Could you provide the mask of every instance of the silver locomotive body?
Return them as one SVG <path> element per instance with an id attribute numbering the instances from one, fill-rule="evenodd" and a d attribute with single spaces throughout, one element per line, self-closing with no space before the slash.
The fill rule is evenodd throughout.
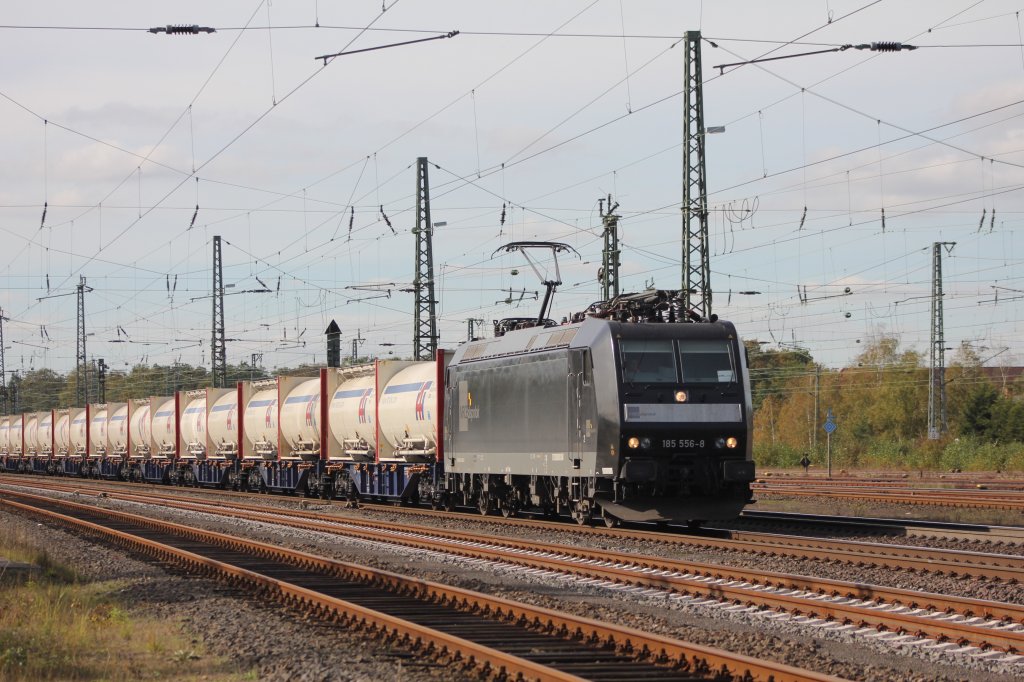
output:
<path id="1" fill-rule="evenodd" d="M 455 354 L 447 370 L 444 464 L 448 486 L 457 503 L 475 503 L 483 511 L 493 506 L 508 514 L 527 507 L 572 515 L 582 522 L 597 514 L 609 521 L 692 521 L 735 517 L 749 500 L 754 471 L 751 455 L 752 415 L 745 357 L 734 327 L 729 322 L 622 323 L 587 316 L 582 322 L 554 327 L 532 327 L 464 345 Z"/>

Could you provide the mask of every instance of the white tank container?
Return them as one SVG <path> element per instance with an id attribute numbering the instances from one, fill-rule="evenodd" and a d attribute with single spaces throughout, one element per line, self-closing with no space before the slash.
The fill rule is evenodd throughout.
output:
<path id="1" fill-rule="evenodd" d="M 187 404 L 182 414 L 180 429 L 182 439 L 185 445 L 185 451 L 182 456 L 194 456 L 205 455 L 207 409 L 205 396 L 194 398 Z"/>
<path id="2" fill-rule="evenodd" d="M 221 396 L 209 407 L 207 422 L 208 435 L 217 450 L 224 452 L 232 452 L 237 453 L 238 425 L 238 400 L 235 391 Z M 216 454 L 212 452 L 208 455 Z"/>
<path id="3" fill-rule="evenodd" d="M 122 453 L 126 452 L 128 443 L 128 424 L 127 413 L 128 409 L 127 405 L 121 405 L 110 416 L 108 420 L 108 440 L 111 452 L 117 452 Z"/>
<path id="4" fill-rule="evenodd" d="M 15 454 L 23 454 L 23 433 L 22 433 L 24 418 L 20 416 L 11 417 L 10 426 L 10 453 Z"/>
<path id="5" fill-rule="evenodd" d="M 175 429 L 176 421 L 175 400 L 171 398 L 166 400 L 159 406 L 154 414 L 151 422 L 153 438 L 156 454 L 170 454 L 174 453 L 176 436 Z"/>
<path id="6" fill-rule="evenodd" d="M 244 432 L 254 454 L 265 455 L 276 454 L 278 441 L 277 410 L 277 387 L 256 392 L 248 401 L 244 415 Z"/>
<path id="7" fill-rule="evenodd" d="M 56 425 L 54 430 L 55 452 L 67 454 L 72 452 L 70 414 L 65 413 L 58 416 Z"/>
<path id="8" fill-rule="evenodd" d="M 71 454 L 84 454 L 87 449 L 87 414 L 85 410 L 81 410 L 71 422 L 70 427 Z"/>
<path id="9" fill-rule="evenodd" d="M 397 450 L 422 453 L 431 450 L 436 446 L 439 415 L 435 414 L 437 401 L 436 394 L 436 364 L 428 362 L 407 367 L 396 374 L 383 389 L 379 398 L 378 409 L 379 428 L 384 438 Z"/>
<path id="10" fill-rule="evenodd" d="M 146 452 L 151 448 L 150 440 L 151 442 L 152 429 L 150 415 L 150 407 L 147 403 L 136 407 L 132 414 L 130 422 L 130 437 L 134 452 L 141 454 Z"/>
<path id="11" fill-rule="evenodd" d="M 39 428 L 39 420 L 37 416 L 33 415 L 26 415 L 25 420 L 25 450 L 26 454 L 39 454 L 38 432 Z"/>
<path id="12" fill-rule="evenodd" d="M 5 417 L 0 419 L 0 453 L 8 453 L 10 444 L 9 438 L 10 432 L 10 418 Z"/>
<path id="13" fill-rule="evenodd" d="M 53 415 L 51 411 L 40 416 L 37 434 L 38 452 L 41 454 L 51 454 L 54 452 L 53 427 Z"/>
<path id="14" fill-rule="evenodd" d="M 285 398 L 280 411 L 280 432 L 283 440 L 296 450 L 308 451 L 319 445 L 320 439 L 319 421 L 320 385 L 319 379 L 311 379 L 296 386 Z"/>
<path id="15" fill-rule="evenodd" d="M 342 446 L 342 451 L 367 449 L 370 458 L 376 450 L 375 405 L 375 377 L 371 375 L 352 379 L 339 385 L 331 399 L 329 407 L 329 426 L 334 437 Z M 349 459 L 349 456 L 340 457 L 340 453 L 330 453 L 333 457 Z"/>
<path id="16" fill-rule="evenodd" d="M 92 415 L 89 436 L 92 448 L 91 451 L 93 455 L 106 454 L 107 448 L 108 412 L 106 408 L 98 410 Z"/>

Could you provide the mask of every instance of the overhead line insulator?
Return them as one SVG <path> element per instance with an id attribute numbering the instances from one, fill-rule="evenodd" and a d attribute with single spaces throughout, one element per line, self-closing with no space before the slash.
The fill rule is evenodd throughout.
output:
<path id="1" fill-rule="evenodd" d="M 167 25 L 148 28 L 148 32 L 155 34 L 164 33 L 168 35 L 180 35 L 206 33 L 208 34 L 216 32 L 216 28 L 194 25 Z"/>

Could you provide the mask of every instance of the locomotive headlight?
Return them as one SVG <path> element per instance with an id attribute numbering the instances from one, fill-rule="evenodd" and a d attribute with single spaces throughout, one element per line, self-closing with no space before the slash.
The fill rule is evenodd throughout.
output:
<path id="1" fill-rule="evenodd" d="M 686 391 L 680 390 L 675 392 L 675 399 L 677 403 L 682 403 L 687 401 L 688 397 Z"/>
<path id="2" fill-rule="evenodd" d="M 726 447 L 730 449 L 734 449 L 738 446 L 738 442 L 737 438 L 733 437 L 728 437 L 725 441 Z"/>
<path id="3" fill-rule="evenodd" d="M 635 437 L 630 437 L 627 441 L 627 446 L 631 449 L 637 449 L 640 445 L 640 439 L 634 436 Z"/>
<path id="4" fill-rule="evenodd" d="M 645 437 L 640 440 L 640 447 L 643 449 L 650 449 L 651 445 L 651 438 Z"/>

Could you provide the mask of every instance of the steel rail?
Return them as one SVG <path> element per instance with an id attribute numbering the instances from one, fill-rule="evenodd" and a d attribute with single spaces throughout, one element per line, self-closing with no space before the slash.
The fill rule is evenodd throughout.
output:
<path id="1" fill-rule="evenodd" d="M 526 624 L 541 632 L 602 647 L 609 647 L 663 665 L 718 679 L 725 673 L 727 679 L 824 682 L 840 678 L 653 634 L 454 587 L 205 530 L 137 515 L 29 494 L 4 492 L 32 502 L 95 514 L 161 532 L 289 564 L 302 569 L 379 587 L 408 598 L 480 613 L 504 622 Z M 361 624 L 411 645 L 434 642 L 446 656 L 467 661 L 486 672 L 542 680 L 580 680 L 575 676 L 425 627 L 184 550 L 0 496 L 0 504 L 93 530 L 153 557 L 174 560 L 194 569 L 217 573 L 228 578 L 230 583 L 252 585 L 293 607 L 302 608 L 350 624 Z"/>
<path id="2" fill-rule="evenodd" d="M 910 490 L 897 493 L 874 492 L 866 490 L 858 490 L 847 492 L 826 488 L 809 488 L 783 487 L 767 488 L 754 486 L 754 494 L 799 497 L 825 497 L 837 499 L 852 499 L 905 504 L 961 508 L 988 509 L 1011 511 L 1024 510 L 1024 498 L 1017 497 L 1013 499 L 999 498 L 991 498 L 981 499 L 974 497 L 947 495 L 936 495 L 932 493 L 918 494 Z"/>
<path id="3" fill-rule="evenodd" d="M 756 510 L 744 510 L 735 522 L 713 522 L 713 526 L 747 522 L 756 523 L 767 522 L 780 525 L 807 526 L 820 526 L 863 533 L 871 530 L 895 534 L 901 533 L 908 537 L 938 538 L 1000 544 L 1024 544 L 1024 527 L 945 522 L 917 519 L 898 519 L 867 517 L 840 517 L 828 515 Z"/>
<path id="4" fill-rule="evenodd" d="M 870 627 L 986 648 L 992 647 L 1012 653 L 1024 650 L 1024 629 L 1010 626 L 1024 623 L 1024 606 L 1020 605 L 949 596 L 879 586 L 643 556 L 546 543 L 499 539 L 466 533 L 388 524 L 384 536 L 371 537 L 366 534 L 380 525 L 309 512 L 274 510 L 235 503 L 197 503 L 162 497 L 155 503 L 171 508 L 222 515 L 367 540 L 377 540 L 421 550 L 438 551 L 468 557 L 549 570 L 617 583 L 634 585 L 731 602 L 864 627 Z M 153 504 L 154 496 L 113 493 L 110 498 Z M 949 620 L 949 614 L 958 614 L 962 620 Z M 989 619 L 988 623 L 978 625 L 979 619 Z"/>

